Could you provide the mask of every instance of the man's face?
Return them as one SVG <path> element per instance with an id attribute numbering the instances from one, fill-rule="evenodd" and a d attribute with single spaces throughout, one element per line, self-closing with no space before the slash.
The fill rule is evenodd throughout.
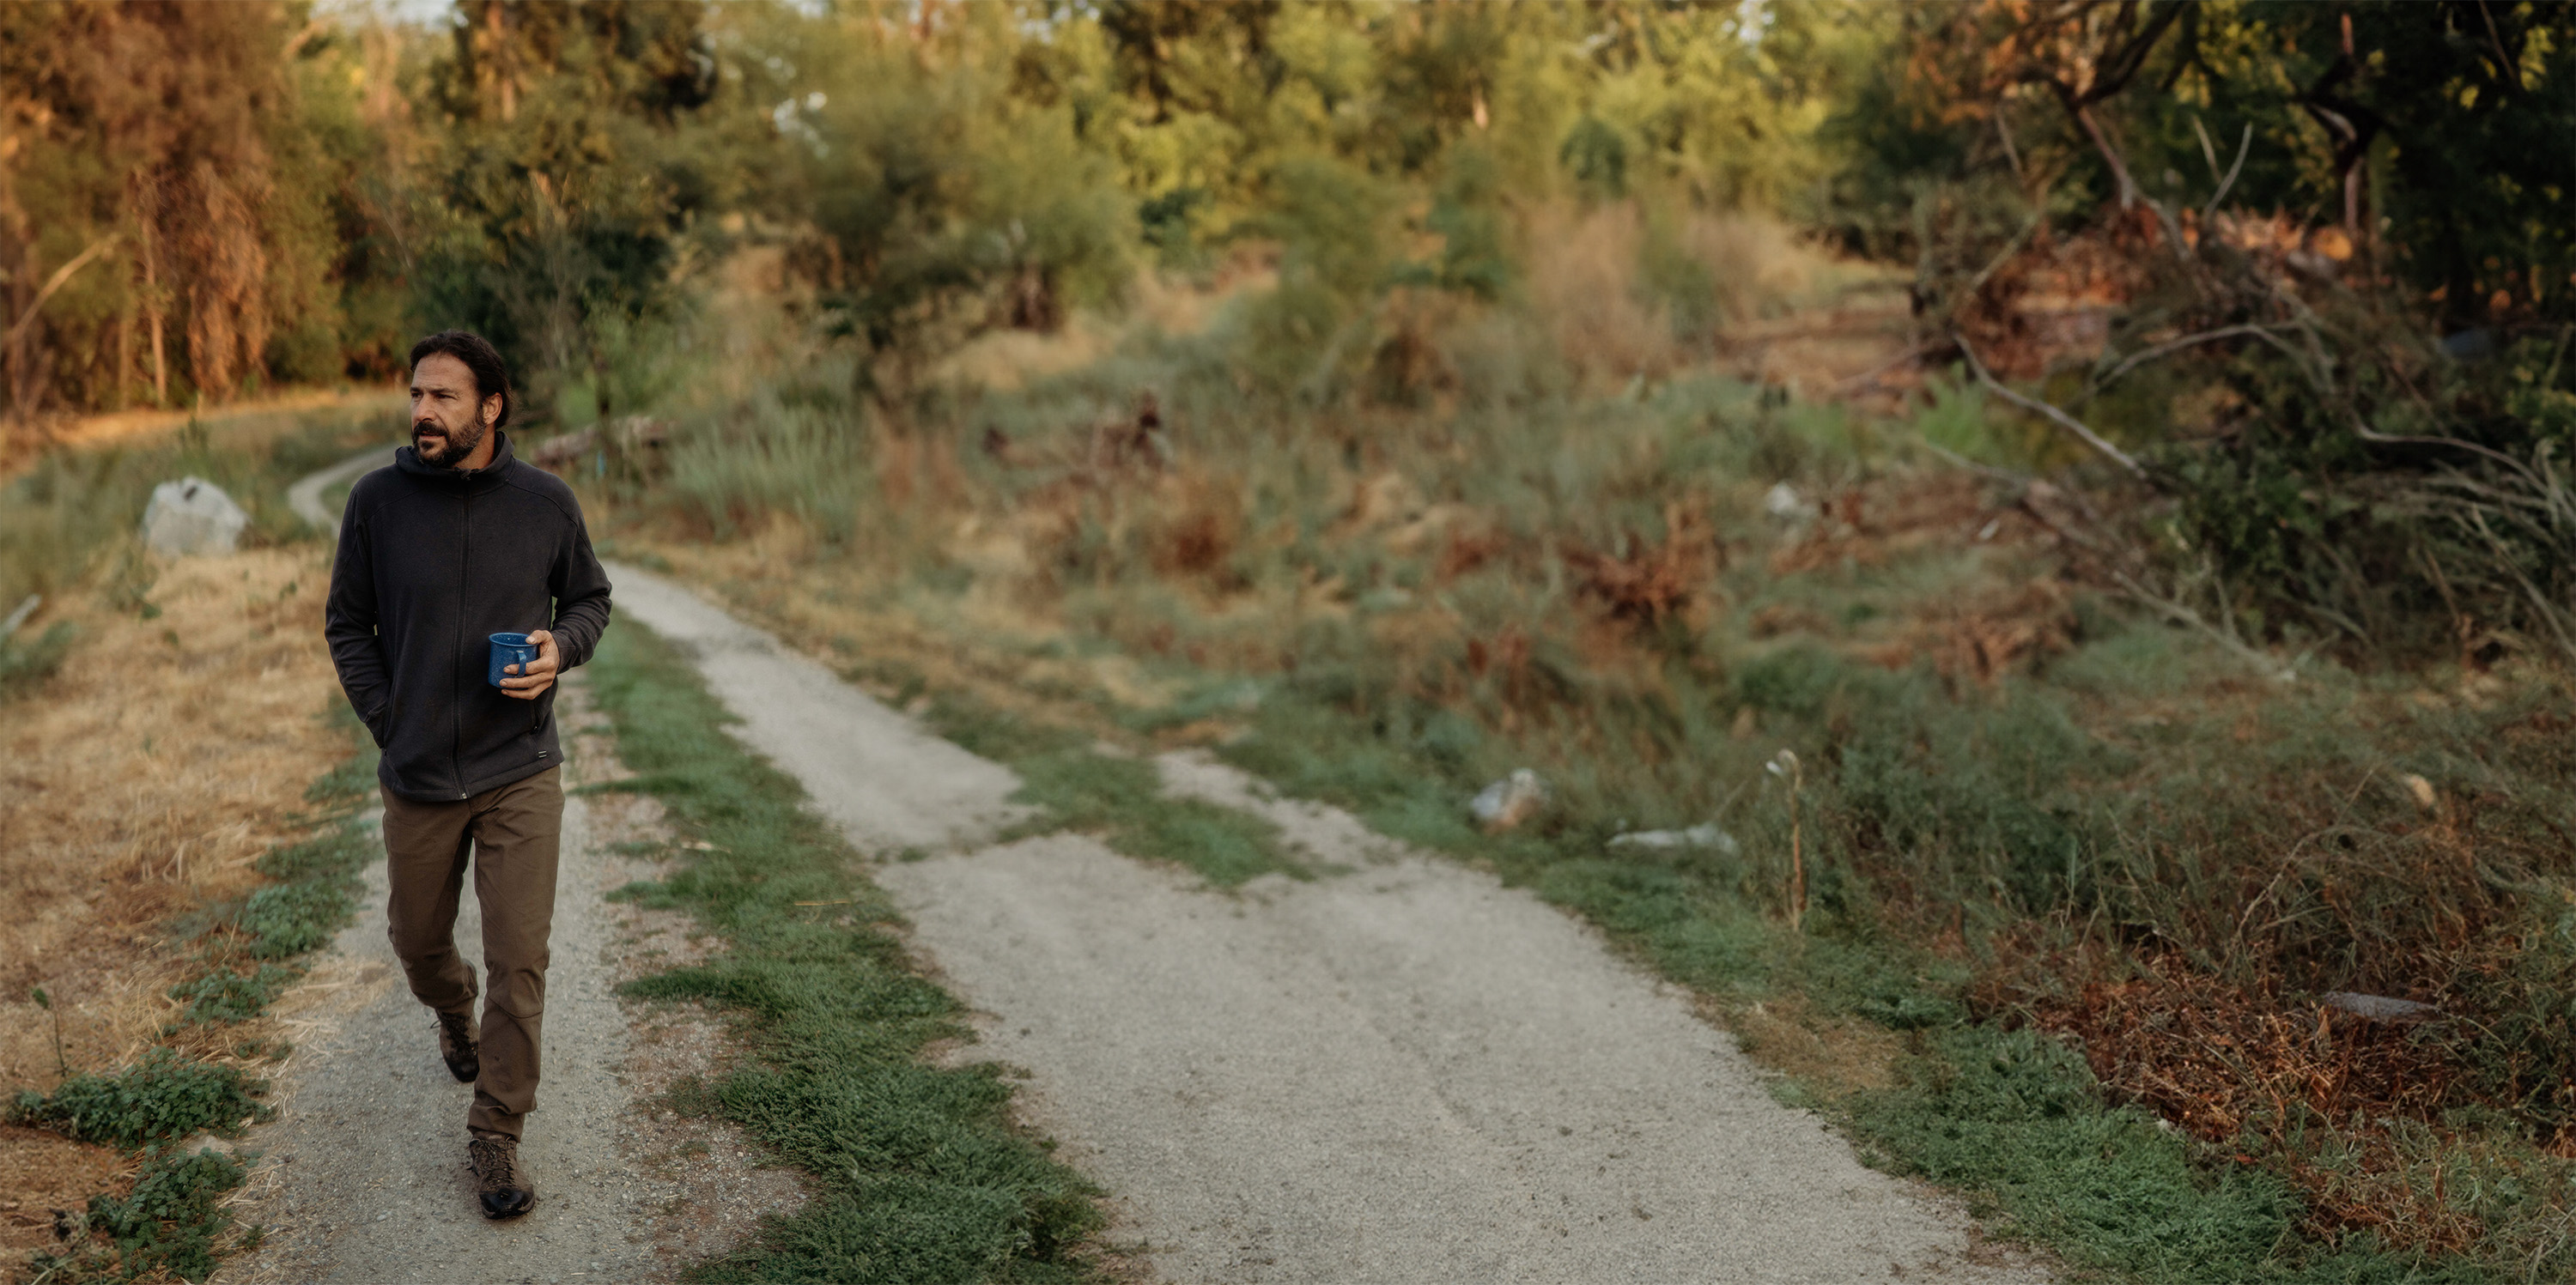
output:
<path id="1" fill-rule="evenodd" d="M 421 463 L 452 469 L 472 454 L 485 438 L 499 398 L 479 398 L 473 373 L 460 359 L 446 353 L 434 353 L 423 358 L 415 368 L 410 388 L 412 441 Z"/>

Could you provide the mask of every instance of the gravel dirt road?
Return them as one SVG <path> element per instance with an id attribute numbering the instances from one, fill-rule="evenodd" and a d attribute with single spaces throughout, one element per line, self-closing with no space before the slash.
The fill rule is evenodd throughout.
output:
<path id="1" fill-rule="evenodd" d="M 628 1094 L 617 1075 L 628 1053 L 627 1020 L 611 990 L 612 917 L 600 896 L 638 874 L 592 841 L 585 799 L 568 798 L 548 982 L 543 1087 L 521 1156 L 540 1184 L 540 1205 L 525 1218 L 495 1225 L 480 1217 L 465 1157 L 463 1118 L 472 1087 L 454 1082 L 438 1058 L 428 1012 L 410 995 L 385 933 L 383 863 L 370 866 L 364 904 L 301 990 L 299 1052 L 283 1081 L 281 1121 L 246 1141 L 267 1160 L 243 1217 L 277 1229 L 259 1251 L 227 1266 L 226 1280 L 319 1282 L 632 1280 L 653 1274 L 648 1188 L 619 1160 L 618 1135 L 630 1131 Z M 456 935 L 468 958 L 479 958 L 480 918 L 468 893 Z"/>
<path id="2" fill-rule="evenodd" d="M 910 916 L 916 950 L 981 1017 L 982 1043 L 959 1054 L 1024 1069 L 1023 1114 L 1114 1195 L 1117 1239 L 1138 1241 L 1157 1276 L 1184 1282 L 2037 1281 L 2044 1272 L 1974 1245 L 1969 1222 L 1936 1193 L 1869 1170 L 1812 1116 L 1776 1102 L 1728 1036 L 1694 1017 L 1685 996 L 1612 956 L 1594 932 L 1489 876 L 1394 848 L 1333 810 L 1266 799 L 1236 772 L 1201 758 L 1164 759 L 1168 787 L 1268 813 L 1334 874 L 1303 883 L 1271 875 L 1229 895 L 1071 834 L 979 845 L 1011 808 L 1012 774 L 933 737 L 791 650 L 659 577 L 617 566 L 618 610 L 688 649 L 741 724 L 742 739 L 792 773 L 862 848 L 888 858 L 873 871 Z"/>

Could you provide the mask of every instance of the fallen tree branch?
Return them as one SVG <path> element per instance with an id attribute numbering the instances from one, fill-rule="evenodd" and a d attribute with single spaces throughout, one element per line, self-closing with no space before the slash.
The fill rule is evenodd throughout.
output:
<path id="1" fill-rule="evenodd" d="M 2228 651 L 2247 661 L 2277 681 L 2292 681 L 2297 677 L 2294 665 L 2284 665 L 2269 654 L 2251 646 L 2210 622 L 2196 611 L 2177 600 L 2153 593 L 2122 572 L 2114 570 L 2110 575 L 2130 597 L 2157 610 L 2170 620 L 2194 628 Z"/>
<path id="2" fill-rule="evenodd" d="M 2107 373 L 2094 380 L 2077 403 L 2079 407 L 2088 402 L 2135 367 L 2186 348 L 2231 337 L 2249 336 L 2279 342 L 2259 325 L 2241 324 L 2198 333 L 2160 344 L 2133 355 Z"/>
<path id="3" fill-rule="evenodd" d="M 2136 459 L 2105 439 L 2085 424 L 2048 403 L 2029 397 L 2010 388 L 1994 377 L 1984 366 L 1962 336 L 1954 334 L 1953 338 L 1972 372 L 1988 389 L 2012 404 L 2040 415 L 2072 433 L 2099 452 L 2118 463 L 2139 480 L 2146 479 L 2146 471 Z"/>

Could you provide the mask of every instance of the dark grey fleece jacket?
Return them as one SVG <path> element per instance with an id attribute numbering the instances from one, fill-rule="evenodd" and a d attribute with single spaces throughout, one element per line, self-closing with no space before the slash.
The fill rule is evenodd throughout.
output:
<path id="1" fill-rule="evenodd" d="M 344 693 L 383 751 L 379 779 L 395 795 L 417 801 L 457 801 L 557 766 L 563 760 L 551 708 L 556 688 L 534 702 L 512 699 L 488 683 L 488 634 L 549 629 L 556 638 L 563 672 L 590 658 L 610 615 L 610 583 L 589 542 L 577 500 L 561 479 L 515 459 L 508 437 L 496 431 L 497 448 L 490 466 L 469 472 L 424 465 L 409 446 L 396 450 L 394 464 L 361 477 L 347 500 L 326 608 L 326 634 Z"/>

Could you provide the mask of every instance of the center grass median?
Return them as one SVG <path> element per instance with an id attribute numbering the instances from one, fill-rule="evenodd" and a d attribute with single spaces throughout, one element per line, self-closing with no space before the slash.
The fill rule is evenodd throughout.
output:
<path id="1" fill-rule="evenodd" d="M 771 1220 L 747 1248 L 696 1270 L 700 1281 L 1049 1282 L 1099 1279 L 1088 1253 L 1102 1220 L 1090 1185 L 1009 1120 L 1010 1088 L 996 1067 L 935 1068 L 923 1060 L 934 1041 L 969 1037 L 959 1003 L 913 970 L 894 931 L 896 917 L 885 896 L 859 872 L 860 853 L 810 810 L 797 782 L 740 746 L 724 729 L 731 719 L 680 653 L 630 619 L 610 630 L 588 670 L 633 777 L 591 788 L 649 793 L 661 801 L 680 840 L 682 864 L 664 881 L 635 885 L 618 894 L 651 907 L 686 911 L 727 946 L 714 959 L 633 982 L 627 992 L 643 999 L 701 1001 L 728 1013 L 752 1057 L 692 1098 L 812 1175 L 819 1195 L 795 1215 Z"/>

